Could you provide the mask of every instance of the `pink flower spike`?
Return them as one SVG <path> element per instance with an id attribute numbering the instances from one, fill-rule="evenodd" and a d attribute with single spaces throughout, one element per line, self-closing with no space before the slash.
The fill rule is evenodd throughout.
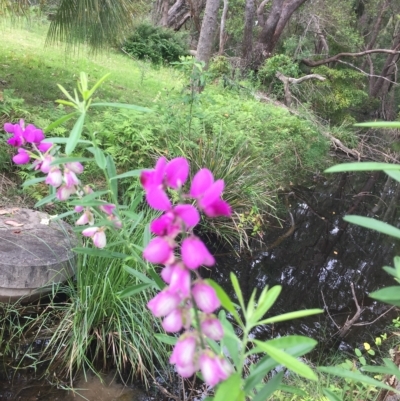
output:
<path id="1" fill-rule="evenodd" d="M 14 135 L 14 136 L 8 139 L 7 142 L 10 145 L 15 147 L 19 147 L 23 145 L 23 140 L 21 136 L 18 136 Z"/>
<path id="2" fill-rule="evenodd" d="M 74 186 L 79 185 L 80 182 L 75 173 L 67 168 L 65 168 L 64 171 L 64 179 L 66 187 L 69 188 Z"/>
<path id="3" fill-rule="evenodd" d="M 191 334 L 187 335 L 183 335 L 178 341 L 175 345 L 170 358 L 170 363 L 182 367 L 193 364 L 195 354 L 196 350 L 196 338 Z"/>
<path id="4" fill-rule="evenodd" d="M 192 290 L 192 294 L 196 303 L 197 307 L 201 310 L 206 313 L 211 313 L 220 307 L 220 302 L 214 289 L 209 285 L 204 282 L 198 282 L 193 286 Z"/>
<path id="5" fill-rule="evenodd" d="M 198 198 L 203 195 L 206 190 L 210 187 L 211 187 L 214 182 L 214 178 L 213 175 L 209 169 L 203 168 L 196 173 L 192 181 L 191 187 L 190 190 L 190 195 L 194 198 Z"/>
<path id="6" fill-rule="evenodd" d="M 154 234 L 159 236 L 163 236 L 169 234 L 170 230 L 171 225 L 172 226 L 174 218 L 173 214 L 169 213 L 167 213 L 152 221 L 150 225 L 150 231 Z"/>
<path id="7" fill-rule="evenodd" d="M 178 204 L 174 209 L 174 213 L 180 218 L 181 218 L 188 228 L 194 227 L 198 224 L 200 220 L 200 216 L 198 211 L 194 206 L 187 204 Z"/>
<path id="8" fill-rule="evenodd" d="M 14 163 L 19 165 L 21 164 L 25 164 L 29 163 L 30 159 L 30 157 L 28 153 L 25 149 L 21 148 L 18 149 L 18 154 L 13 157 L 13 159 Z"/>
<path id="9" fill-rule="evenodd" d="M 167 195 L 162 188 L 154 186 L 150 188 L 146 194 L 146 199 L 150 207 L 151 207 L 156 210 L 165 211 L 166 211 L 170 210 L 172 206 L 170 201 Z"/>
<path id="10" fill-rule="evenodd" d="M 25 129 L 23 133 L 23 136 L 27 143 L 35 143 L 39 144 L 41 141 L 45 139 L 45 137 L 42 130 L 39 129 L 34 126 L 35 125 L 29 124 Z"/>
<path id="11" fill-rule="evenodd" d="M 65 167 L 70 170 L 74 172 L 76 174 L 81 174 L 84 170 L 84 169 L 83 165 L 79 162 L 68 162 L 70 163 L 65 163 Z"/>
<path id="12" fill-rule="evenodd" d="M 196 269 L 202 265 L 211 266 L 215 264 L 215 260 L 213 256 L 209 252 L 203 242 L 197 237 L 193 236 L 183 239 L 181 250 L 181 255 L 183 263 L 190 269 Z"/>
<path id="13" fill-rule="evenodd" d="M 58 187 L 62 184 L 62 174 L 59 168 L 57 167 L 53 167 L 49 172 L 46 178 L 45 183 L 52 186 L 57 188 Z"/>
<path id="14" fill-rule="evenodd" d="M 162 279 L 168 284 L 170 283 L 172 274 L 174 267 L 174 265 L 168 265 L 162 269 L 161 274 Z"/>
<path id="15" fill-rule="evenodd" d="M 179 306 L 180 302 L 180 298 L 178 294 L 172 292 L 167 288 L 157 294 L 154 298 L 149 301 L 147 305 L 150 310 L 154 316 L 159 317 L 167 316 L 168 315 Z"/>
<path id="16" fill-rule="evenodd" d="M 162 326 L 166 332 L 178 332 L 182 329 L 183 325 L 182 320 L 182 314 L 180 309 L 176 308 L 169 314 L 165 317 L 162 323 Z"/>
<path id="17" fill-rule="evenodd" d="M 112 215 L 114 210 L 116 206 L 113 204 L 107 204 L 99 206 L 100 210 L 109 215 Z"/>
<path id="18" fill-rule="evenodd" d="M 172 263 L 174 258 L 173 251 L 169 243 L 165 239 L 160 237 L 156 237 L 149 242 L 143 253 L 144 258 L 151 263 L 158 264 L 168 264 Z"/>
<path id="19" fill-rule="evenodd" d="M 166 180 L 169 187 L 175 189 L 181 188 L 187 180 L 189 173 L 189 163 L 185 158 L 181 157 L 177 157 L 170 161 L 165 168 Z"/>
<path id="20" fill-rule="evenodd" d="M 218 341 L 222 339 L 224 335 L 223 327 L 222 326 L 221 322 L 214 316 L 209 316 L 204 319 L 201 323 L 201 330 L 204 335 L 216 341 Z"/>

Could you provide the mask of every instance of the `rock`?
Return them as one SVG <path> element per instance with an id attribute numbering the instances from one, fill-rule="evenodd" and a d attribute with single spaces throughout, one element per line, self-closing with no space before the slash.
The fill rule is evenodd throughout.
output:
<path id="1" fill-rule="evenodd" d="M 0 210 L 0 302 L 13 302 L 23 297 L 22 301 L 26 303 L 38 299 L 41 295 L 50 291 L 53 284 L 64 282 L 74 274 L 76 257 L 71 249 L 78 245 L 78 241 L 70 226 L 60 220 L 52 221 L 47 213 L 27 209 L 9 208 Z"/>

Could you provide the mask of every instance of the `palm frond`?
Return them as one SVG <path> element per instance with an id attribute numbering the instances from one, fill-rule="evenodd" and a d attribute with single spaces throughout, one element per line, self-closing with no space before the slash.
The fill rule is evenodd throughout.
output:
<path id="1" fill-rule="evenodd" d="M 61 41 L 73 46 L 82 43 L 86 43 L 94 50 L 98 49 L 120 38 L 127 29 L 132 26 L 134 16 L 142 9 L 143 5 L 142 0 L 61 0 L 60 4 L 49 28 L 47 39 L 48 44 Z"/>

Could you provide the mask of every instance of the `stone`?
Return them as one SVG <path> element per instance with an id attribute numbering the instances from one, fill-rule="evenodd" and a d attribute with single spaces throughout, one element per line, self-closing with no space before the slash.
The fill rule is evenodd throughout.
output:
<path id="1" fill-rule="evenodd" d="M 75 274 L 76 256 L 71 249 L 79 244 L 75 234 L 70 226 L 60 220 L 51 220 L 47 213 L 21 208 L 0 209 L 0 302 L 12 302 L 20 300 L 25 303 L 34 301 L 44 294 L 50 292 L 53 284 L 62 283 Z"/>

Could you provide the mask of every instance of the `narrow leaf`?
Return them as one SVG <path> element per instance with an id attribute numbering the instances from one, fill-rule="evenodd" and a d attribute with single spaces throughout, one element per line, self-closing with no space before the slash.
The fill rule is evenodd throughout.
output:
<path id="1" fill-rule="evenodd" d="M 22 187 L 26 188 L 26 187 L 37 184 L 38 183 L 45 181 L 46 177 L 45 176 L 43 177 L 35 178 L 25 181 L 22 185 Z"/>
<path id="2" fill-rule="evenodd" d="M 91 256 L 95 256 L 105 258 L 113 258 L 124 259 L 128 257 L 128 255 L 116 252 L 112 252 L 100 249 L 95 248 L 79 247 L 75 247 L 74 249 L 73 247 L 73 251 L 80 254 L 86 254 Z"/>
<path id="3" fill-rule="evenodd" d="M 238 298 L 239 303 L 243 311 L 245 311 L 245 308 L 243 296 L 242 294 L 238 280 L 236 276 L 232 271 L 230 274 L 230 277 L 233 287 Z"/>
<path id="4" fill-rule="evenodd" d="M 396 170 L 400 170 L 400 165 L 398 164 L 383 163 L 375 162 L 360 162 L 358 163 L 345 163 L 333 166 L 325 170 L 324 172 L 327 173 L 345 172 L 350 171 L 375 171 Z"/>
<path id="5" fill-rule="evenodd" d="M 94 147 L 94 154 L 96 163 L 101 170 L 105 170 L 107 162 L 106 157 L 101 149 L 97 147 Z"/>
<path id="6" fill-rule="evenodd" d="M 68 143 L 69 139 L 70 138 L 65 138 L 53 137 L 51 138 L 47 138 L 43 141 L 46 142 L 50 142 L 56 144 L 64 144 Z M 77 142 L 81 144 L 86 144 L 91 145 L 92 143 L 92 142 L 88 140 L 83 140 L 81 139 Z"/>
<path id="7" fill-rule="evenodd" d="M 397 228 L 387 223 L 367 217 L 354 215 L 346 216 L 345 215 L 344 220 L 350 223 L 354 224 L 380 232 L 391 236 L 396 238 L 400 238 L 400 229 Z"/>
<path id="8" fill-rule="evenodd" d="M 133 285 L 124 290 L 119 294 L 120 298 L 125 298 L 130 297 L 137 294 L 138 293 L 142 292 L 146 289 L 150 287 L 150 284 L 146 283 L 141 284 Z"/>
<path id="9" fill-rule="evenodd" d="M 81 136 L 82 131 L 85 118 L 85 113 L 81 113 L 80 117 L 79 117 L 71 131 L 68 141 L 66 145 L 65 151 L 67 155 L 71 154 L 74 150 Z"/>
<path id="10" fill-rule="evenodd" d="M 166 286 L 166 285 L 162 280 L 158 274 L 156 273 L 154 269 L 151 268 L 147 270 L 149 274 L 152 278 L 156 284 L 159 290 L 163 290 Z"/>
<path id="11" fill-rule="evenodd" d="M 267 384 L 258 391 L 257 390 L 257 395 L 251 400 L 254 401 L 264 401 L 268 399 L 278 388 L 282 380 L 284 372 L 278 372 L 280 373 L 274 375 L 267 383 Z"/>
<path id="12" fill-rule="evenodd" d="M 344 369 L 340 367 L 327 367 L 321 366 L 316 368 L 323 373 L 331 374 L 332 375 L 353 380 L 356 382 L 360 382 L 370 384 L 370 385 L 394 391 L 394 389 L 384 383 L 367 376 L 360 373 Z"/>
<path id="13" fill-rule="evenodd" d="M 262 293 L 259 300 L 259 303 L 254 313 L 253 318 L 254 322 L 256 322 L 265 315 L 268 311 L 273 305 L 275 303 L 281 292 L 282 288 L 281 286 L 275 286 L 270 289 Z"/>
<path id="14" fill-rule="evenodd" d="M 400 171 L 390 170 L 385 170 L 384 172 L 388 175 L 393 179 L 398 182 L 400 182 Z"/>
<path id="15" fill-rule="evenodd" d="M 400 122 L 393 121 L 395 122 L 389 121 L 391 122 L 385 121 L 378 121 L 376 122 L 372 122 L 358 123 L 353 125 L 356 126 L 362 127 L 381 128 L 400 128 Z"/>
<path id="16" fill-rule="evenodd" d="M 106 167 L 109 180 L 110 186 L 115 198 L 119 197 L 118 196 L 118 184 L 117 180 L 113 179 L 116 177 L 116 166 L 113 159 L 111 155 L 108 155 L 107 158 Z"/>
<path id="17" fill-rule="evenodd" d="M 138 170 L 133 170 L 117 175 L 116 175 L 111 178 L 110 176 L 110 180 L 115 180 L 123 178 L 135 177 L 139 177 L 141 173 L 144 170 L 140 169 L 136 169 Z"/>
<path id="18" fill-rule="evenodd" d="M 400 286 L 391 286 L 380 289 L 374 292 L 369 295 L 371 298 L 376 299 L 383 302 L 392 304 L 396 305 L 400 304 Z"/>
<path id="19" fill-rule="evenodd" d="M 57 84 L 58 88 L 64 93 L 64 95 L 74 103 L 75 103 L 75 102 L 74 98 L 70 95 L 64 87 L 59 84 Z"/>
<path id="20" fill-rule="evenodd" d="M 274 347 L 267 343 L 256 340 L 253 342 L 261 349 L 269 355 L 275 360 L 282 365 L 301 376 L 307 378 L 311 380 L 317 380 L 317 377 L 310 367 L 290 355 L 279 349 Z"/>
<path id="21" fill-rule="evenodd" d="M 175 345 L 178 339 L 178 338 L 164 334 L 158 333 L 157 333 L 153 335 L 156 339 L 164 343 L 171 345 Z"/>
<path id="22" fill-rule="evenodd" d="M 308 309 L 310 310 L 306 310 L 291 312 L 279 315 L 274 317 L 268 318 L 259 322 L 260 325 L 265 324 L 269 324 L 283 321 L 295 319 L 322 313 L 325 311 L 321 309 Z"/>
<path id="23" fill-rule="evenodd" d="M 84 157 L 63 157 L 65 158 L 60 158 L 56 159 L 51 162 L 51 165 L 57 165 L 74 162 L 79 162 L 92 161 L 95 159 Z"/>
<path id="24" fill-rule="evenodd" d="M 144 283 L 145 283 L 155 286 L 153 287 L 157 287 L 157 285 L 155 282 L 139 271 L 126 265 L 124 265 L 123 268 L 125 271 L 137 278 Z"/>
<path id="25" fill-rule="evenodd" d="M 36 208 L 48 203 L 53 202 L 56 198 L 56 194 L 54 193 L 52 194 L 50 194 L 42 199 L 36 203 L 34 207 Z"/>
<path id="26" fill-rule="evenodd" d="M 143 238 L 143 248 L 147 248 L 146 247 L 149 243 L 151 239 L 150 224 L 147 224 L 144 229 Z"/>
<path id="27" fill-rule="evenodd" d="M 239 395 L 241 391 L 241 379 L 240 374 L 236 373 L 231 375 L 228 379 L 222 382 L 218 387 L 214 397 L 214 401 L 237 401 Z"/>
<path id="28" fill-rule="evenodd" d="M 73 117 L 77 115 L 77 112 L 73 112 L 62 117 L 48 125 L 44 130 L 44 133 L 48 133 L 54 129 L 55 128 L 67 121 Z"/>
<path id="29" fill-rule="evenodd" d="M 92 97 L 92 96 L 94 93 L 99 87 L 111 74 L 112 73 L 107 73 L 107 74 L 100 78 L 89 91 L 88 94 L 88 98 Z"/>
<path id="30" fill-rule="evenodd" d="M 342 399 L 335 394 L 329 390 L 325 388 L 322 389 L 324 395 L 328 398 L 329 401 L 342 401 Z"/>

